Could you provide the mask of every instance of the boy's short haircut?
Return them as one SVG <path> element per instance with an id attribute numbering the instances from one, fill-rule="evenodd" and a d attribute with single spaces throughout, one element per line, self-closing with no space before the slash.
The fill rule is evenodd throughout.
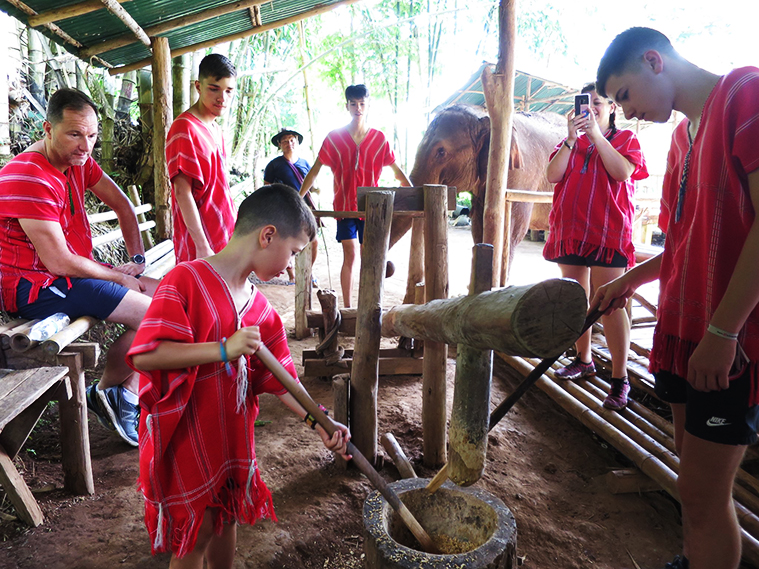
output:
<path id="1" fill-rule="evenodd" d="M 91 98 L 81 91 L 71 88 L 63 88 L 56 91 L 49 99 L 46 112 L 46 120 L 53 125 L 57 124 L 63 120 L 63 113 L 66 109 L 78 112 L 85 110 L 88 106 L 95 111 L 96 116 L 100 115 L 97 105 L 93 102 Z"/>
<path id="2" fill-rule="evenodd" d="M 598 67 L 596 85 L 598 94 L 604 97 L 608 96 L 605 90 L 607 81 L 611 76 L 620 75 L 639 62 L 645 52 L 652 49 L 672 57 L 679 57 L 669 40 L 665 35 L 654 29 L 643 27 L 633 27 L 617 35 L 605 52 Z"/>
<path id="3" fill-rule="evenodd" d="M 357 84 L 348 86 L 345 91 L 346 102 L 352 100 L 367 99 L 370 95 L 368 88 L 363 84 Z"/>
<path id="4" fill-rule="evenodd" d="M 317 225 L 311 210 L 295 189 L 285 184 L 276 183 L 263 186 L 248 196 L 240 205 L 234 231 L 235 235 L 246 235 L 265 225 L 274 225 L 280 235 L 286 238 L 299 236 L 301 232 L 307 233 L 310 242 L 316 237 Z"/>
<path id="5" fill-rule="evenodd" d="M 199 68 L 198 80 L 209 78 L 216 80 L 229 77 L 236 77 L 236 69 L 230 59 L 223 55 L 214 53 L 206 56 L 202 59 Z"/>

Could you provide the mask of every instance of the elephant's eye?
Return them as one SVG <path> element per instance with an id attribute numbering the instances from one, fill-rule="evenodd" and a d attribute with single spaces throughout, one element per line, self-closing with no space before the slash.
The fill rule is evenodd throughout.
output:
<path id="1" fill-rule="evenodd" d="M 443 147 L 439 147 L 436 152 L 436 156 L 439 158 L 441 158 L 445 156 L 446 152 L 445 148 Z"/>

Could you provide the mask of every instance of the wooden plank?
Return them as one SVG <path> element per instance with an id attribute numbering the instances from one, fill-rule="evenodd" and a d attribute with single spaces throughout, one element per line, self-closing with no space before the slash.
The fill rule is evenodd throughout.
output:
<path id="1" fill-rule="evenodd" d="M 378 376 L 405 375 L 422 375 L 423 367 L 423 359 L 407 357 L 378 357 Z M 344 373 L 350 370 L 353 362 L 353 358 L 343 358 L 338 365 L 329 366 L 322 359 L 313 359 L 304 361 L 304 377 L 326 377 Z"/>
<path id="2" fill-rule="evenodd" d="M 92 239 L 93 248 L 96 248 L 119 239 L 123 236 L 121 229 L 116 229 L 112 231 L 102 235 L 97 236 Z M 156 226 L 156 221 L 148 221 L 138 225 L 140 233 L 151 229 Z"/>
<path id="3" fill-rule="evenodd" d="M 424 191 L 423 187 L 407 187 L 385 188 L 359 187 L 357 190 L 357 209 L 361 211 L 365 211 L 366 195 L 374 191 L 392 191 L 394 196 L 393 205 L 394 215 L 399 212 L 424 212 Z M 456 207 L 456 202 L 457 190 L 455 186 L 447 187 L 446 194 L 447 198 L 446 202 L 448 211 L 453 211 Z"/>
<path id="4" fill-rule="evenodd" d="M 339 332 L 345 335 L 351 336 L 355 336 L 356 316 L 356 308 L 340 308 L 341 322 Z M 321 312 L 313 311 L 307 311 L 306 315 L 308 326 L 312 328 L 319 328 L 323 326 L 323 317 Z"/>
<path id="5" fill-rule="evenodd" d="M 63 367 L 53 367 L 49 368 L 42 368 L 18 370 L 2 370 L 0 378 L 0 430 L 47 391 L 50 387 L 59 382 L 66 374 L 68 370 Z"/>
<path id="6" fill-rule="evenodd" d="M 553 199 L 553 193 L 549 192 L 543 192 L 523 190 L 506 189 L 506 200 L 513 203 L 531 202 L 534 203 L 552 203 Z"/>
<path id="7" fill-rule="evenodd" d="M 401 348 L 381 348 L 379 351 L 379 358 L 394 358 L 411 357 L 412 355 L 408 350 Z M 317 354 L 315 350 L 304 350 L 302 360 L 304 366 L 307 360 L 314 359 L 320 359 L 321 357 Z M 353 357 L 353 349 L 346 349 L 344 352 L 344 357 L 351 358 Z"/>
<path id="8" fill-rule="evenodd" d="M 165 240 L 160 242 L 153 247 L 146 251 L 145 255 L 146 259 L 146 265 L 150 265 L 157 262 L 162 259 L 168 254 L 173 253 L 174 245 L 172 240 Z"/>
<path id="9" fill-rule="evenodd" d="M 12 459 L 15 458 L 45 410 L 49 402 L 56 397 L 62 380 L 60 378 L 29 404 L 12 420 L 4 427 L 0 433 L 0 443 Z M 66 370 L 62 367 L 63 379 L 67 379 L 65 375 Z M 31 378 L 27 383 L 33 383 L 35 378 Z"/>
<path id="10" fill-rule="evenodd" d="M 36 528 L 44 522 L 44 517 L 40 508 L 31 492 L 22 477 L 18 472 L 9 456 L 4 449 L 0 445 L 0 482 L 20 518 L 28 525 Z"/>
<path id="11" fill-rule="evenodd" d="M 116 213 L 111 210 L 94 213 L 86 215 L 90 224 L 100 223 L 101 222 L 117 220 L 118 218 Z M 152 204 L 142 204 L 134 208 L 137 215 L 144 214 L 152 209 Z"/>

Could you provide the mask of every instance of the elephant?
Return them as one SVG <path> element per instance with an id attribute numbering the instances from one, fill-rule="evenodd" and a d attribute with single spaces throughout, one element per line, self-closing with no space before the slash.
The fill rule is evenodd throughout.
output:
<path id="1" fill-rule="evenodd" d="M 440 184 L 457 187 L 457 191 L 470 191 L 472 195 L 472 235 L 475 243 L 482 243 L 483 227 L 483 213 L 491 128 L 489 116 L 478 107 L 455 105 L 443 109 L 430 124 L 418 148 L 410 179 L 415 186 L 426 184 Z M 546 172 L 550 154 L 567 134 L 566 118 L 554 113 L 514 113 L 508 175 L 508 189 L 553 192 L 553 185 L 547 181 Z M 512 207 L 509 266 L 513 257 L 515 248 L 523 239 L 528 229 L 547 230 L 550 204 L 514 203 Z M 390 247 L 410 228 L 411 220 L 407 217 L 397 217 L 393 221 L 390 239 Z M 507 275 L 502 274 L 500 278 L 501 286 L 505 284 Z"/>

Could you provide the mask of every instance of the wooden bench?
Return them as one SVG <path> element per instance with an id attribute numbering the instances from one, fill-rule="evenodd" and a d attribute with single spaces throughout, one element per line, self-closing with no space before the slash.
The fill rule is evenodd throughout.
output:
<path id="1" fill-rule="evenodd" d="M 32 493 L 15 467 L 13 461 L 41 416 L 48 402 L 54 399 L 59 399 L 61 407 L 61 444 L 63 457 L 77 451 L 77 433 L 65 428 L 64 418 L 67 414 L 63 410 L 69 403 L 72 394 L 66 368 L 60 366 L 21 370 L 0 369 L 0 482 L 21 520 L 35 528 L 44 522 L 44 516 Z M 76 474 L 66 470 L 71 467 L 70 461 L 63 460 L 65 478 Z"/>
<path id="2" fill-rule="evenodd" d="M 26 373 L 22 390 L 36 395 L 35 401 L 42 401 L 52 386 L 45 387 L 50 370 L 56 370 L 58 381 L 63 375 L 67 386 L 65 398 L 59 395 L 64 487 L 67 491 L 80 495 L 94 494 L 94 486 L 89 449 L 89 438 L 85 392 L 86 386 L 84 369 L 96 367 L 100 352 L 100 344 L 76 341 L 86 332 L 101 321 L 91 317 L 80 317 L 56 334 L 42 342 L 31 341 L 27 335 L 34 321 L 19 319 L 0 325 L 0 368 Z M 152 221 L 145 221 L 144 214 L 153 206 L 136 204 L 140 230 L 146 247 L 146 268 L 144 275 L 159 279 L 175 265 L 175 259 L 172 240 L 167 240 L 154 245 L 149 232 L 156 224 Z M 7 405 L 14 409 L 13 397 L 0 388 L 0 445 L 5 448 L 7 456 L 0 451 L 0 464 L 4 472 L 11 472 L 14 488 L 18 487 L 18 473 L 13 474 L 7 466 L 10 460 L 18 451 L 29 433 L 25 434 L 17 448 L 8 448 L 3 441 L 3 427 L 14 419 L 12 410 L 5 418 L 3 411 Z M 33 512 L 27 501 L 19 498 L 21 506 L 14 504 L 23 520 L 32 525 L 41 524 L 41 512 Z M 97 249 L 122 237 L 120 228 L 93 238 L 93 247 Z M 108 211 L 88 215 L 91 225 L 117 219 L 115 212 Z M 45 403 L 29 403 L 36 409 L 41 405 L 40 414 L 44 408 Z M 134 201 L 137 191 L 130 188 Z M 40 415 L 29 426 L 30 432 Z M 57 398 L 52 393 L 48 400 Z M 7 483 L 3 474 L 3 487 Z M 19 508 L 27 508 L 23 513 Z"/>

